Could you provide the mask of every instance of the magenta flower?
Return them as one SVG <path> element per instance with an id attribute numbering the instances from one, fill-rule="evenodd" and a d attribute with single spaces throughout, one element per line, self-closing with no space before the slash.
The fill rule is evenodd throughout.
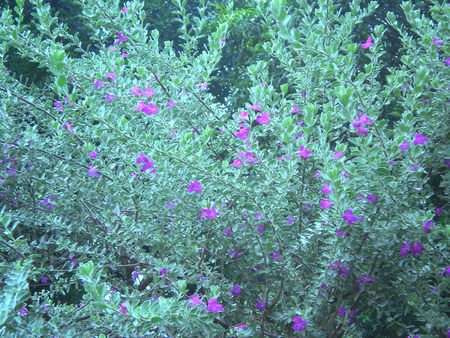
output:
<path id="1" fill-rule="evenodd" d="M 240 139 L 244 140 L 248 138 L 249 133 L 249 129 L 246 127 L 242 127 L 240 130 L 235 133 L 235 136 Z"/>
<path id="2" fill-rule="evenodd" d="M 410 251 L 413 256 L 420 255 L 424 254 L 423 253 L 423 244 L 419 243 L 414 243 L 414 244 L 410 246 Z"/>
<path id="3" fill-rule="evenodd" d="M 373 123 L 368 115 L 362 114 L 360 111 L 358 114 L 358 120 L 353 120 L 352 123 L 353 127 L 357 130 L 357 135 L 359 136 L 363 135 L 366 136 L 368 135 L 368 131 L 365 127 L 373 124 Z"/>
<path id="4" fill-rule="evenodd" d="M 117 39 L 114 44 L 116 45 L 120 45 L 122 43 L 126 42 L 128 39 L 125 35 L 119 32 L 116 33 Z"/>
<path id="5" fill-rule="evenodd" d="M 64 110 L 63 103 L 62 101 L 56 101 L 52 104 L 54 105 L 56 110 L 58 111 L 62 111 Z"/>
<path id="6" fill-rule="evenodd" d="M 236 168 L 241 168 L 243 164 L 242 160 L 237 158 L 229 165 Z"/>
<path id="7" fill-rule="evenodd" d="M 112 103 L 117 97 L 114 95 L 110 93 L 107 93 L 104 97 L 105 101 L 109 102 L 107 103 Z"/>
<path id="8" fill-rule="evenodd" d="M 113 80 L 117 78 L 117 74 L 115 73 L 107 73 L 106 76 L 106 78 Z"/>
<path id="9" fill-rule="evenodd" d="M 302 110 L 299 109 L 295 106 L 297 105 L 292 105 L 291 108 L 292 108 L 292 112 L 293 114 L 297 114 L 302 113 Z"/>
<path id="10" fill-rule="evenodd" d="M 215 208 L 215 207 L 210 208 L 212 209 L 202 208 L 201 210 L 200 219 L 206 218 L 209 219 L 215 219 L 218 214 L 218 213 Z"/>
<path id="11" fill-rule="evenodd" d="M 45 275 L 43 275 L 40 279 L 40 283 L 45 284 L 47 284 L 48 280 L 49 280 L 47 276 Z"/>
<path id="12" fill-rule="evenodd" d="M 342 306 L 342 307 L 339 308 L 337 312 L 338 315 L 342 317 L 345 317 L 346 315 L 346 308 Z"/>
<path id="13" fill-rule="evenodd" d="M 404 257 L 407 256 L 410 251 L 409 249 L 410 245 L 410 241 L 408 241 L 404 244 L 399 245 L 401 246 L 401 248 L 400 255 Z"/>
<path id="14" fill-rule="evenodd" d="M 433 220 L 427 220 L 429 221 L 425 221 L 423 224 L 424 231 L 427 233 L 430 233 L 432 228 L 436 227 L 435 226 L 435 222 L 434 224 Z"/>
<path id="15" fill-rule="evenodd" d="M 168 270 L 165 266 L 164 268 L 160 269 L 159 272 L 159 276 L 163 277 L 164 276 L 167 274 Z"/>
<path id="16" fill-rule="evenodd" d="M 448 58 L 443 61 L 443 62 L 446 66 L 450 66 L 450 57 L 448 57 Z"/>
<path id="17" fill-rule="evenodd" d="M 121 314 L 126 315 L 128 311 L 128 310 L 125 303 L 121 303 L 119 308 L 118 310 Z"/>
<path id="18" fill-rule="evenodd" d="M 325 182 L 324 186 L 321 191 L 322 191 L 323 194 L 331 194 L 329 193 L 333 192 L 330 188 L 330 184 L 329 182 Z"/>
<path id="19" fill-rule="evenodd" d="M 359 278 L 359 284 L 365 286 L 363 285 L 367 285 L 373 283 L 374 279 L 373 278 L 370 274 L 364 273 L 365 274 L 361 274 Z"/>
<path id="20" fill-rule="evenodd" d="M 97 172 L 97 169 L 93 166 L 89 166 L 88 171 L 88 175 L 93 178 L 97 178 L 101 175 Z"/>
<path id="21" fill-rule="evenodd" d="M 331 208 L 334 204 L 333 202 L 328 199 L 322 199 L 319 203 L 322 208 L 327 209 Z"/>
<path id="22" fill-rule="evenodd" d="M 366 42 L 360 45 L 361 49 L 367 49 L 371 47 L 372 46 L 374 46 L 374 43 L 372 42 L 372 38 L 369 36 L 366 41 Z"/>
<path id="23" fill-rule="evenodd" d="M 89 158 L 92 159 L 96 159 L 98 155 L 99 154 L 95 151 L 91 151 L 89 154 Z"/>
<path id="24" fill-rule="evenodd" d="M 200 194 L 202 193 L 201 184 L 199 181 L 194 181 L 190 183 L 187 188 L 188 192 L 194 192 L 198 194 Z"/>
<path id="25" fill-rule="evenodd" d="M 104 82 L 100 81 L 97 79 L 95 79 L 93 84 L 94 88 L 101 88 L 105 86 L 107 84 Z"/>
<path id="26" fill-rule="evenodd" d="M 154 163 L 147 158 L 142 152 L 139 157 L 136 158 L 136 163 L 141 163 L 143 164 L 140 170 L 143 172 L 146 172 L 146 170 L 151 169 L 150 173 L 155 173 L 156 171 L 156 169 L 154 167 Z"/>
<path id="27" fill-rule="evenodd" d="M 263 112 L 256 118 L 256 122 L 262 125 L 264 125 L 270 123 L 270 114 L 266 112 Z"/>
<path id="28" fill-rule="evenodd" d="M 281 254 L 280 255 L 279 251 L 274 251 L 269 257 L 269 258 L 274 260 L 279 261 L 282 259 Z"/>
<path id="29" fill-rule="evenodd" d="M 128 13 L 128 8 L 124 6 L 124 8 L 123 6 L 121 10 L 124 14 Z"/>
<path id="30" fill-rule="evenodd" d="M 130 92 L 130 94 L 138 96 L 141 96 L 142 95 L 142 91 L 138 88 L 140 87 L 134 86 L 133 86 Z"/>
<path id="31" fill-rule="evenodd" d="M 234 326 L 236 329 L 245 329 L 247 328 L 247 324 L 243 323 L 239 323 Z"/>
<path id="32" fill-rule="evenodd" d="M 204 83 L 200 83 L 196 85 L 196 88 L 200 90 L 205 90 L 207 89 L 208 83 L 206 82 L 202 82 Z"/>
<path id="33" fill-rule="evenodd" d="M 132 271 L 131 275 L 133 280 L 137 279 L 139 277 L 140 273 L 140 272 L 135 270 L 133 271 Z"/>
<path id="34" fill-rule="evenodd" d="M 286 223 L 289 225 L 293 224 L 296 220 L 297 219 L 293 216 L 288 216 L 286 219 Z"/>
<path id="35" fill-rule="evenodd" d="M 152 88 L 144 88 L 144 90 L 143 90 L 141 95 L 146 96 L 144 97 L 148 98 L 154 95 L 155 93 L 154 89 Z"/>
<path id="36" fill-rule="evenodd" d="M 302 158 L 306 159 L 310 157 L 311 153 L 311 151 L 306 149 L 303 145 L 301 145 L 299 151 L 296 152 L 297 155 Z"/>
<path id="37" fill-rule="evenodd" d="M 140 110 L 147 115 L 151 115 L 156 114 L 160 111 L 159 110 L 155 104 L 149 103 L 148 104 L 144 104 L 142 105 Z"/>
<path id="38" fill-rule="evenodd" d="M 351 209 L 344 211 L 344 213 L 342 219 L 350 225 L 355 222 L 363 220 L 363 218 L 361 217 L 357 217 L 353 215 L 353 211 Z"/>
<path id="39" fill-rule="evenodd" d="M 337 274 L 340 276 L 347 276 L 349 273 L 350 267 L 349 265 L 344 263 L 344 262 L 339 261 L 335 261 L 329 266 L 329 270 L 336 270 Z"/>
<path id="40" fill-rule="evenodd" d="M 228 227 L 224 229 L 224 235 L 229 238 L 230 237 L 232 236 L 232 229 L 229 227 Z"/>
<path id="41" fill-rule="evenodd" d="M 233 285 L 230 292 L 232 295 L 236 296 L 240 295 L 241 291 L 240 286 L 237 284 L 233 284 Z"/>
<path id="42" fill-rule="evenodd" d="M 259 299 L 261 300 L 258 300 L 255 307 L 257 307 L 255 308 L 261 312 L 263 312 L 265 310 L 265 306 L 266 304 L 264 300 L 263 299 Z"/>
<path id="43" fill-rule="evenodd" d="M 69 132 L 73 132 L 73 125 L 69 122 L 65 122 L 65 125 L 68 131 Z"/>
<path id="44" fill-rule="evenodd" d="M 399 146 L 399 150 L 403 152 L 408 150 L 410 147 L 410 146 L 409 142 L 405 141 L 400 145 Z"/>
<path id="45" fill-rule="evenodd" d="M 437 217 L 441 216 L 442 212 L 443 209 L 439 207 L 435 208 L 435 213 Z"/>
<path id="46" fill-rule="evenodd" d="M 215 314 L 219 312 L 223 312 L 223 308 L 222 304 L 218 303 L 217 299 L 213 298 L 209 300 L 208 299 L 208 304 L 205 309 L 207 311 Z"/>
<path id="47" fill-rule="evenodd" d="M 259 102 L 255 102 L 257 103 L 250 105 L 249 109 L 251 110 L 260 111 L 262 110 L 260 106 Z"/>
<path id="48" fill-rule="evenodd" d="M 172 101 L 168 101 L 166 105 L 166 107 L 170 108 L 169 109 L 173 108 L 177 105 L 176 103 Z"/>
<path id="49" fill-rule="evenodd" d="M 175 205 L 170 201 L 166 201 L 166 206 L 170 208 L 170 209 L 174 209 L 175 207 Z"/>
<path id="50" fill-rule="evenodd" d="M 337 229 L 335 232 L 337 238 L 341 238 L 348 237 L 349 235 L 349 233 L 347 232 L 345 232 L 341 229 Z"/>
<path id="51" fill-rule="evenodd" d="M 128 57 L 128 53 L 124 52 L 123 52 L 119 55 L 124 59 Z"/>
<path id="52" fill-rule="evenodd" d="M 423 136 L 419 133 L 415 133 L 417 134 L 414 134 L 414 144 L 417 145 L 421 145 L 425 144 L 428 140 L 429 138 L 425 136 Z"/>
<path id="53" fill-rule="evenodd" d="M 246 111 L 242 111 L 244 112 L 241 112 L 241 114 L 237 116 L 237 119 L 247 119 L 248 117 L 248 113 Z"/>
<path id="54" fill-rule="evenodd" d="M 28 315 L 28 311 L 25 307 L 21 307 L 20 309 L 19 307 L 19 315 L 24 316 Z"/>
<path id="55" fill-rule="evenodd" d="M 260 224 L 259 226 L 258 224 L 257 230 L 260 234 L 264 234 L 265 230 L 265 228 L 264 224 Z"/>
<path id="56" fill-rule="evenodd" d="M 371 203 L 376 203 L 378 201 L 378 197 L 376 195 L 372 194 L 368 194 L 366 197 L 366 200 L 370 202 Z"/>
<path id="57" fill-rule="evenodd" d="M 435 46 L 437 50 L 438 49 L 443 46 L 443 45 L 442 41 L 438 40 L 440 39 L 434 38 L 433 37 L 432 42 Z"/>
<path id="58" fill-rule="evenodd" d="M 343 151 L 335 151 L 335 153 L 333 157 L 334 160 L 338 160 L 344 156 L 345 152 Z"/>
<path id="59" fill-rule="evenodd" d="M 202 306 L 205 304 L 200 300 L 200 296 L 195 294 L 193 295 L 191 295 L 188 297 L 189 301 L 189 305 L 190 307 L 197 306 Z"/>
<path id="60" fill-rule="evenodd" d="M 294 324 L 292 327 L 293 330 L 296 331 L 301 331 L 307 326 L 308 322 L 307 320 L 301 319 L 303 318 L 299 316 L 295 316 L 292 320 L 293 320 Z"/>

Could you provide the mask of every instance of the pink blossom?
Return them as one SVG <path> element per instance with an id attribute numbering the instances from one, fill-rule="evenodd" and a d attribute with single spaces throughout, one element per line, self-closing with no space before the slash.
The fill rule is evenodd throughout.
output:
<path id="1" fill-rule="evenodd" d="M 208 219 L 215 219 L 218 214 L 218 213 L 215 208 L 215 207 L 210 208 L 212 209 L 203 208 L 201 209 L 200 218 L 201 219 L 207 218 Z"/>
<path id="2" fill-rule="evenodd" d="M 237 158 L 229 165 L 236 168 L 241 168 L 243 164 L 242 160 L 238 158 Z"/>
<path id="3" fill-rule="evenodd" d="M 93 84 L 94 88 L 100 88 L 105 86 L 106 84 L 106 83 L 101 81 L 97 79 L 95 79 Z"/>
<path id="4" fill-rule="evenodd" d="M 147 104 L 143 104 L 141 108 L 141 112 L 145 113 L 147 115 L 151 115 L 156 114 L 160 111 L 159 110 L 155 104 L 149 103 Z"/>
<path id="5" fill-rule="evenodd" d="M 244 111 L 242 112 L 241 113 L 241 114 L 237 116 L 237 119 L 247 119 L 248 117 L 248 112 Z"/>
<path id="6" fill-rule="evenodd" d="M 301 145 L 299 151 L 296 152 L 297 155 L 302 158 L 306 159 L 310 157 L 311 153 L 311 151 L 306 149 L 303 145 Z"/>
<path id="7" fill-rule="evenodd" d="M 256 118 L 256 122 L 262 125 L 268 124 L 270 121 L 270 114 L 266 112 L 263 112 Z"/>
<path id="8" fill-rule="evenodd" d="M 124 6 L 125 7 L 122 7 L 121 11 L 125 14 L 129 13 L 128 12 L 128 8 Z"/>
<path id="9" fill-rule="evenodd" d="M 222 304 L 218 303 L 217 299 L 213 298 L 213 299 L 208 300 L 208 304 L 205 309 L 207 311 L 215 314 L 219 312 L 223 312 L 223 308 Z"/>
<path id="10" fill-rule="evenodd" d="M 142 152 L 136 159 L 136 163 L 141 163 L 144 165 L 141 167 L 141 171 L 144 172 L 149 169 L 151 169 L 150 173 L 155 173 L 156 171 L 156 169 L 154 169 L 154 163 L 147 158 Z"/>
<path id="11" fill-rule="evenodd" d="M 171 108 L 175 107 L 177 105 L 176 103 L 172 101 L 168 101 L 166 105 L 166 107 Z"/>
<path id="12" fill-rule="evenodd" d="M 261 108 L 259 102 L 255 102 L 257 103 L 250 105 L 249 109 L 251 110 L 260 111 L 261 111 Z"/>
<path id="13" fill-rule="evenodd" d="M 107 73 L 106 76 L 106 78 L 108 78 L 113 80 L 117 78 L 117 74 L 115 73 Z"/>
<path id="14" fill-rule="evenodd" d="M 366 42 L 360 45 L 361 49 L 367 49 L 371 47 L 372 46 L 374 46 L 374 43 L 372 42 L 372 38 L 369 36 L 366 41 Z"/>
<path id="15" fill-rule="evenodd" d="M 239 138 L 240 139 L 244 140 L 248 138 L 249 133 L 249 129 L 246 127 L 242 127 L 240 130 L 235 133 L 235 136 Z"/>
<path id="16" fill-rule="evenodd" d="M 343 151 L 335 151 L 335 153 L 333 157 L 334 160 L 338 160 L 344 156 L 345 152 Z"/>
<path id="17" fill-rule="evenodd" d="M 201 186 L 201 182 L 197 181 L 194 181 L 190 183 L 187 188 L 188 192 L 194 192 L 198 194 L 201 194 L 202 192 Z"/>
<path id="18" fill-rule="evenodd" d="M 327 209 L 331 208 L 334 204 L 333 202 L 328 199 L 322 199 L 319 203 L 322 208 Z"/>
<path id="19" fill-rule="evenodd" d="M 123 52 L 119 55 L 124 59 L 128 57 L 128 54 L 125 52 Z"/>
<path id="20" fill-rule="evenodd" d="M 239 323 L 233 326 L 237 329 L 245 329 L 247 328 L 247 324 L 243 323 Z"/>
<path id="21" fill-rule="evenodd" d="M 410 146 L 409 142 L 405 141 L 403 143 L 399 145 L 399 149 L 402 153 L 403 152 L 408 150 Z"/>
<path id="22" fill-rule="evenodd" d="M 358 221 L 362 221 L 364 219 L 361 217 L 357 217 L 353 215 L 353 211 L 350 209 L 345 211 L 344 212 L 343 217 L 342 217 L 344 221 L 348 223 L 350 225 Z"/>
<path id="23" fill-rule="evenodd" d="M 195 294 L 188 296 L 189 301 L 189 305 L 190 307 L 197 306 L 202 306 L 205 304 L 200 300 L 200 296 Z"/>
<path id="24" fill-rule="evenodd" d="M 138 88 L 140 87 L 134 86 L 133 86 L 130 92 L 130 94 L 138 96 L 142 95 L 144 93 Z"/>
<path id="25" fill-rule="evenodd" d="M 429 138 L 425 136 L 423 136 L 419 133 L 415 133 L 414 136 L 414 142 L 412 142 L 416 145 L 421 145 L 425 144 L 428 140 Z"/>
<path id="26" fill-rule="evenodd" d="M 333 192 L 330 188 L 330 184 L 329 182 L 326 182 L 325 181 L 324 186 L 321 191 L 323 192 L 321 193 L 327 194 L 331 194 L 329 193 Z"/>
<path id="27" fill-rule="evenodd" d="M 143 90 L 141 95 L 142 95 L 148 98 L 154 95 L 155 93 L 155 92 L 153 88 L 144 88 L 144 90 Z"/>
<path id="28" fill-rule="evenodd" d="M 292 105 L 291 108 L 292 108 L 292 112 L 293 114 L 297 114 L 302 113 L 302 110 L 299 109 L 295 106 L 297 105 Z"/>
<path id="29" fill-rule="evenodd" d="M 88 171 L 88 175 L 93 178 L 97 178 L 101 175 L 97 172 L 97 169 L 93 166 L 89 166 Z"/>
<path id="30" fill-rule="evenodd" d="M 69 122 L 65 122 L 65 125 L 68 131 L 69 132 L 73 132 L 73 125 Z"/>

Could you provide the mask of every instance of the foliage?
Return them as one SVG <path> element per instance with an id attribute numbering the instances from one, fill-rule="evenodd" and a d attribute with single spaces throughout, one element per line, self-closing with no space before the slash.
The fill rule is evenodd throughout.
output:
<path id="1" fill-rule="evenodd" d="M 394 11 L 382 15 L 377 3 L 357 0 L 348 2 L 279 0 L 242 2 L 188 1 L 154 2 L 103 0 L 76 0 L 82 34 L 48 3 L 41 0 L 17 0 L 2 9 L 0 31 L 0 135 L 2 146 L 0 181 L 2 298 L 0 319 L 4 336 L 89 336 L 244 337 L 265 336 L 350 337 L 443 336 L 447 331 L 449 279 L 448 256 L 448 201 L 449 173 L 448 144 L 449 6 L 438 1 L 425 8 L 404 2 Z M 45 75 L 38 81 L 24 81 L 12 60 L 26 60 Z M 396 49 L 386 35 L 394 33 L 400 44 Z M 399 57 L 393 63 L 385 54 Z"/>

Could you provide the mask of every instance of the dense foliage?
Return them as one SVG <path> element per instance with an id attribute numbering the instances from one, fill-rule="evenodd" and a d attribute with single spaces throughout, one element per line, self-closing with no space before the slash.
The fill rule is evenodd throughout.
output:
<path id="1" fill-rule="evenodd" d="M 385 6 L 390 2 L 306 0 L 204 1 L 158 1 L 76 0 L 68 8 L 41 0 L 18 0 L 5 3 L 0 15 L 0 224 L 0 261 L 1 279 L 0 335 L 10 337 L 123 337 L 293 337 L 441 337 L 448 334 L 449 245 L 448 205 L 449 173 L 449 6 L 440 0 Z"/>

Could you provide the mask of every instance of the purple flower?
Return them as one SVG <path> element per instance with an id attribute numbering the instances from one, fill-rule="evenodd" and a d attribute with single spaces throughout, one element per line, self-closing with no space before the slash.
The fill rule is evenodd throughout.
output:
<path id="1" fill-rule="evenodd" d="M 448 57 L 448 58 L 443 61 L 443 62 L 446 66 L 450 66 L 450 57 Z"/>
<path id="2" fill-rule="evenodd" d="M 93 166 L 89 166 L 88 171 L 88 175 L 93 178 L 97 178 L 101 175 L 97 172 L 97 169 Z"/>
<path id="3" fill-rule="evenodd" d="M 177 105 L 176 103 L 172 101 L 168 101 L 166 105 L 166 107 L 170 109 L 175 107 Z"/>
<path id="4" fill-rule="evenodd" d="M 431 232 L 431 228 L 434 228 L 435 226 L 435 222 L 434 224 L 433 220 L 428 220 L 423 223 L 423 227 L 426 233 L 430 233 Z"/>
<path id="5" fill-rule="evenodd" d="M 371 203 L 376 203 L 378 201 L 378 197 L 376 195 L 372 194 L 368 194 L 366 197 L 366 200 L 370 202 Z"/>
<path id="6" fill-rule="evenodd" d="M 293 330 L 296 331 L 301 331 L 307 326 L 308 322 L 307 320 L 301 319 L 303 318 L 299 316 L 295 316 L 292 320 L 293 320 L 294 324 L 292 327 Z"/>
<path id="7" fill-rule="evenodd" d="M 224 229 L 224 233 L 227 238 L 228 236 L 228 238 L 232 236 L 232 229 L 229 227 L 228 227 Z"/>
<path id="8" fill-rule="evenodd" d="M 414 142 L 412 142 L 416 145 L 421 145 L 425 144 L 428 140 L 429 138 L 425 136 L 423 136 L 419 133 L 415 133 L 414 136 Z"/>
<path id="9" fill-rule="evenodd" d="M 64 110 L 63 103 L 62 101 L 56 101 L 52 104 L 54 105 L 56 110 L 58 111 L 62 111 Z"/>
<path id="10" fill-rule="evenodd" d="M 248 326 L 244 323 L 239 323 L 234 326 L 236 329 L 246 329 L 247 327 Z"/>
<path id="11" fill-rule="evenodd" d="M 264 224 L 260 224 L 259 226 L 258 224 L 257 230 L 260 234 L 264 234 L 265 230 L 265 226 Z"/>
<path id="12" fill-rule="evenodd" d="M 329 194 L 333 192 L 330 188 L 330 184 L 329 182 L 325 182 L 324 185 L 324 186 L 321 191 L 324 194 Z"/>
<path id="13" fill-rule="evenodd" d="M 215 314 L 219 312 L 223 312 L 223 308 L 222 304 L 218 303 L 217 299 L 213 298 L 209 300 L 208 299 L 208 304 L 205 309 L 207 311 Z"/>
<path id="14" fill-rule="evenodd" d="M 361 274 L 359 278 L 359 284 L 362 285 L 367 285 L 373 283 L 373 278 L 370 274 L 364 273 L 365 274 Z"/>
<path id="15" fill-rule="evenodd" d="M 302 158 L 306 159 L 310 157 L 311 153 L 311 151 L 307 149 L 302 145 L 301 144 L 299 151 L 296 152 L 297 155 Z"/>
<path id="16" fill-rule="evenodd" d="M 151 115 L 156 114 L 160 111 L 159 110 L 155 104 L 149 103 L 147 104 L 142 104 L 140 107 L 140 111 L 146 114 L 147 115 Z"/>
<path id="17" fill-rule="evenodd" d="M 46 311 L 50 308 L 49 307 L 47 304 L 43 304 L 45 305 L 42 305 L 41 309 L 44 311 Z"/>
<path id="18" fill-rule="evenodd" d="M 443 209 L 439 207 L 435 208 L 435 213 L 437 217 L 441 216 L 442 212 Z"/>
<path id="19" fill-rule="evenodd" d="M 79 264 L 78 260 L 76 258 L 72 258 L 71 260 L 70 258 L 70 263 L 75 267 L 77 267 Z"/>
<path id="20" fill-rule="evenodd" d="M 121 314 L 126 315 L 128 311 L 128 310 L 125 303 L 121 303 L 119 308 L 118 310 Z"/>
<path id="21" fill-rule="evenodd" d="M 196 88 L 200 90 L 206 90 L 208 86 L 208 83 L 206 82 L 202 82 L 204 83 L 200 83 L 196 85 Z"/>
<path id="22" fill-rule="evenodd" d="M 45 284 L 47 284 L 48 280 L 49 280 L 47 276 L 45 275 L 43 275 L 40 279 L 40 283 Z"/>
<path id="23" fill-rule="evenodd" d="M 127 41 L 128 39 L 125 35 L 119 32 L 116 33 L 117 39 L 114 44 L 117 45 L 119 45 Z"/>
<path id="24" fill-rule="evenodd" d="M 344 263 L 345 262 L 338 261 L 334 261 L 329 267 L 328 269 L 331 270 L 336 270 L 338 275 L 341 276 L 347 276 L 349 273 L 350 267 L 349 265 Z"/>
<path id="25" fill-rule="evenodd" d="M 65 122 L 65 125 L 68 131 L 69 132 L 73 132 L 73 125 L 69 122 Z"/>
<path id="26" fill-rule="evenodd" d="M 440 39 L 434 38 L 433 37 L 432 42 L 435 46 L 437 50 L 438 49 L 443 46 L 443 45 L 442 41 L 438 40 Z"/>
<path id="27" fill-rule="evenodd" d="M 336 235 L 336 237 L 341 238 L 348 237 L 351 235 L 347 232 L 345 232 L 341 229 L 337 229 L 335 233 Z"/>
<path id="28" fill-rule="evenodd" d="M 263 112 L 256 118 L 256 122 L 262 125 L 264 125 L 270 123 L 270 114 L 266 112 Z"/>
<path id="29" fill-rule="evenodd" d="M 410 247 L 410 251 L 413 256 L 420 255 L 424 254 L 423 253 L 423 244 L 419 243 L 415 243 L 411 246 Z"/>
<path id="30" fill-rule="evenodd" d="M 218 214 L 218 213 L 215 208 L 215 207 L 210 208 L 212 209 L 202 208 L 201 210 L 200 219 L 206 218 L 209 219 L 215 219 Z"/>
<path id="31" fill-rule="evenodd" d="M 143 153 L 139 153 L 141 154 L 136 158 L 136 163 L 141 163 L 143 164 L 140 170 L 143 172 L 146 172 L 146 170 L 151 169 L 150 173 L 155 173 L 156 171 L 156 169 L 154 169 L 154 163 L 149 160 Z"/>
<path id="32" fill-rule="evenodd" d="M 279 251 L 275 251 L 268 257 L 271 259 L 276 260 L 278 261 L 282 259 L 281 255 L 280 255 Z"/>
<path id="33" fill-rule="evenodd" d="M 166 206 L 170 208 L 170 209 L 174 209 L 175 207 L 175 205 L 170 201 L 166 201 Z"/>
<path id="34" fill-rule="evenodd" d="M 236 296 L 240 295 L 241 291 L 240 286 L 237 284 L 233 284 L 233 285 L 230 292 L 231 292 L 232 295 Z"/>
<path id="35" fill-rule="evenodd" d="M 410 147 L 410 146 L 409 142 L 405 141 L 400 145 L 399 146 L 399 150 L 402 152 L 407 151 Z"/>
<path id="36" fill-rule="evenodd" d="M 134 271 L 133 270 L 131 274 L 132 278 L 132 279 L 136 279 L 140 276 L 140 272 L 135 270 Z"/>
<path id="37" fill-rule="evenodd" d="M 345 152 L 343 151 L 335 151 L 335 153 L 333 157 L 334 160 L 338 160 L 344 156 Z"/>
<path id="38" fill-rule="evenodd" d="M 95 151 L 91 151 L 88 156 L 89 156 L 90 159 L 96 159 L 98 155 L 99 154 Z"/>
<path id="39" fill-rule="evenodd" d="M 110 93 L 107 93 L 104 97 L 104 98 L 108 103 L 112 103 L 117 97 L 114 95 Z"/>
<path id="40" fill-rule="evenodd" d="M 260 104 L 261 103 L 257 102 L 254 104 L 250 105 L 249 109 L 251 110 L 260 111 L 262 110 L 260 106 Z"/>
<path id="41" fill-rule="evenodd" d="M 337 312 L 339 316 L 344 317 L 346 316 L 346 308 L 342 306 L 342 307 L 339 308 Z"/>
<path id="42" fill-rule="evenodd" d="M 236 158 L 230 165 L 231 167 L 240 168 L 242 167 L 243 163 L 244 162 L 240 159 Z"/>
<path id="43" fill-rule="evenodd" d="M 360 45 L 360 48 L 363 49 L 367 49 L 371 47 L 372 46 L 374 46 L 374 43 L 372 42 L 372 38 L 369 36 L 366 41 L 366 42 Z"/>
<path id="44" fill-rule="evenodd" d="M 257 307 L 255 308 L 261 312 L 263 312 L 265 310 L 265 306 L 266 304 L 264 300 L 263 299 L 259 299 L 261 300 L 258 300 L 255 307 Z"/>
<path id="45" fill-rule="evenodd" d="M 240 130 L 235 133 L 235 136 L 240 139 L 244 140 L 248 138 L 249 133 L 249 129 L 245 127 L 242 127 Z"/>
<path id="46" fill-rule="evenodd" d="M 287 224 L 289 225 L 293 224 L 296 220 L 296 218 L 292 216 L 288 216 L 286 219 Z"/>
<path id="47" fill-rule="evenodd" d="M 160 269 L 159 272 L 159 276 L 163 277 L 164 276 L 167 274 L 168 270 L 165 266 L 164 268 Z"/>
<path id="48" fill-rule="evenodd" d="M 200 300 L 200 296 L 195 294 L 193 295 L 191 295 L 188 297 L 189 301 L 189 305 L 190 307 L 197 306 L 202 306 L 205 304 Z"/>
<path id="49" fill-rule="evenodd" d="M 363 220 L 363 218 L 361 217 L 357 217 L 353 215 L 353 211 L 350 209 L 345 211 L 344 210 L 343 220 L 349 224 L 350 225 L 355 222 Z"/>
<path id="50" fill-rule="evenodd" d="M 409 249 L 410 243 L 410 241 L 408 241 L 404 244 L 399 245 L 401 246 L 401 248 L 400 255 L 404 257 L 407 256 L 410 251 Z"/>
<path id="51" fill-rule="evenodd" d="M 25 316 L 28 315 L 28 311 L 25 307 L 21 307 L 20 309 L 19 307 L 19 315 Z"/>
<path id="52" fill-rule="evenodd" d="M 187 188 L 188 192 L 194 192 L 198 194 L 200 194 L 202 193 L 201 184 L 199 181 L 194 181 L 190 183 Z"/>
<path id="53" fill-rule="evenodd" d="M 328 199 L 322 199 L 319 203 L 322 208 L 327 209 L 331 208 L 334 204 L 334 202 L 333 202 Z"/>
<path id="54" fill-rule="evenodd" d="M 101 88 L 105 86 L 106 84 L 106 83 L 101 81 L 97 79 L 95 79 L 93 84 L 94 88 Z"/>

